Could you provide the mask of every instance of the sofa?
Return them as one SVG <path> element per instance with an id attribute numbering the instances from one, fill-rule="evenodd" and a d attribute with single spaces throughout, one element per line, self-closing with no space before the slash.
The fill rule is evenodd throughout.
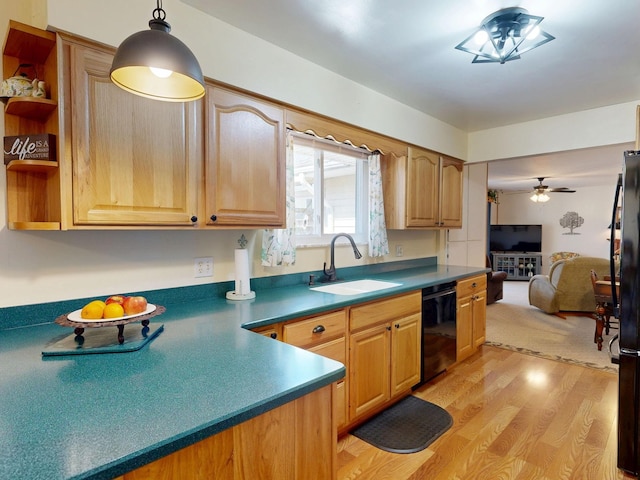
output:
<path id="1" fill-rule="evenodd" d="M 550 267 L 549 275 L 534 275 L 529 282 L 529 303 L 547 313 L 553 314 L 564 311 L 569 312 L 594 312 L 596 304 L 591 279 L 591 270 L 595 271 L 598 276 L 606 276 L 609 271 L 609 260 L 605 258 L 578 256 L 559 260 Z"/>
<path id="2" fill-rule="evenodd" d="M 506 279 L 508 275 L 507 272 L 499 271 L 493 271 L 490 258 L 486 255 L 486 267 L 491 269 L 491 271 L 487 272 L 487 283 L 486 304 L 489 305 L 503 298 L 503 283 Z"/>

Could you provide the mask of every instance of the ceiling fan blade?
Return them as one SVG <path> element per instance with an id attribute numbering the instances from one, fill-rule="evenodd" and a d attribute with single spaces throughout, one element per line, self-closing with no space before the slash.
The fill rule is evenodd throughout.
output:
<path id="1" fill-rule="evenodd" d="M 548 190 L 549 192 L 558 193 L 574 193 L 577 191 L 576 190 L 568 188 L 569 187 L 560 187 L 556 188 L 552 188 Z"/>

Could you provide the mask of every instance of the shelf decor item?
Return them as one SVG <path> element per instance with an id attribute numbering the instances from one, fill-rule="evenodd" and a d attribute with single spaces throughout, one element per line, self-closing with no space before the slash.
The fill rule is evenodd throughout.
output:
<path id="1" fill-rule="evenodd" d="M 56 161 L 56 136 L 52 134 L 28 134 L 26 135 L 4 136 L 4 161 L 5 165 L 15 160 L 23 160 Z"/>

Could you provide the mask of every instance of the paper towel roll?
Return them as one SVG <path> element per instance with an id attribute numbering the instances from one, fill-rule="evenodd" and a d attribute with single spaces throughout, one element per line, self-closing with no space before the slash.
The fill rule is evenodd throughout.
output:
<path id="1" fill-rule="evenodd" d="M 235 249 L 235 291 L 236 295 L 247 295 L 250 291 L 250 280 L 249 265 L 248 250 L 244 249 Z"/>

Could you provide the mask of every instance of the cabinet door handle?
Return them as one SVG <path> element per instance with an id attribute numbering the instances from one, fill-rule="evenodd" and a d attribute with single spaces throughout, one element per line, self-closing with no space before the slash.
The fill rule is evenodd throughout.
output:
<path id="1" fill-rule="evenodd" d="M 277 333 L 273 332 L 275 333 L 271 333 L 270 336 L 273 339 L 277 339 Z"/>
<path id="2" fill-rule="evenodd" d="M 210 219 L 215 222 L 217 220 L 217 216 L 214 214 L 212 215 L 211 215 Z"/>
<path id="3" fill-rule="evenodd" d="M 395 324 L 395 328 L 398 329 L 400 328 L 400 324 Z"/>
<path id="4" fill-rule="evenodd" d="M 319 325 L 315 327 L 314 327 L 312 331 L 312 333 L 321 333 L 325 331 L 325 327 L 323 325 Z"/>
<path id="5" fill-rule="evenodd" d="M 190 219 L 192 223 L 196 223 L 198 220 L 197 215 L 196 217 L 195 215 L 190 218 Z"/>
<path id="6" fill-rule="evenodd" d="M 386 329 L 389 331 L 391 331 L 391 326 L 387 326 Z"/>

